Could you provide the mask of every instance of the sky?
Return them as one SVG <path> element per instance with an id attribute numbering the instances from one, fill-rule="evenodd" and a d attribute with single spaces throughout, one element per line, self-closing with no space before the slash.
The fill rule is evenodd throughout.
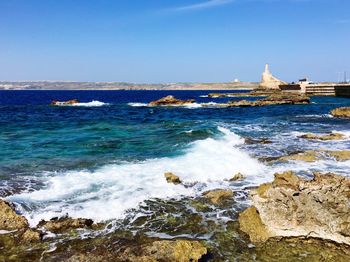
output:
<path id="1" fill-rule="evenodd" d="M 305 76 L 315 81 L 337 81 L 343 78 L 344 70 L 350 75 L 350 0 L 97 0 L 0 0 L 0 80 L 43 80 L 110 81 L 146 83 L 183 82 L 225 82 L 237 79 L 244 81 L 259 81 L 265 64 L 269 63 L 273 74 L 285 81 L 294 81 Z"/>

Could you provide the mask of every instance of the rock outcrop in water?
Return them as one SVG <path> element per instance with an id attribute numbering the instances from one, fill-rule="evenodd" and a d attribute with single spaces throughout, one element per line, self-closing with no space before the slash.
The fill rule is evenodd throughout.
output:
<path id="1" fill-rule="evenodd" d="M 181 106 L 190 104 L 195 103 L 195 100 L 191 99 L 185 100 L 176 99 L 174 96 L 170 95 L 165 97 L 164 97 L 158 100 L 150 102 L 149 105 L 150 106 Z"/>
<path id="2" fill-rule="evenodd" d="M 284 156 L 273 160 L 284 161 L 299 161 L 310 162 L 314 162 L 331 158 L 333 158 L 337 161 L 346 161 L 350 160 L 350 150 L 341 150 L 337 151 L 331 150 L 309 150 L 305 151 L 297 152 L 291 154 L 287 156 Z"/>
<path id="3" fill-rule="evenodd" d="M 331 111 L 331 115 L 335 117 L 346 118 L 350 118 L 350 107 L 340 107 L 342 108 L 337 108 Z"/>
<path id="4" fill-rule="evenodd" d="M 298 138 L 301 138 L 313 140 L 320 140 L 324 141 L 335 140 L 341 140 L 345 138 L 346 137 L 342 134 L 338 133 L 333 133 L 325 135 L 318 135 L 309 133 L 307 134 L 302 135 Z"/>
<path id="5" fill-rule="evenodd" d="M 61 101 L 53 100 L 50 105 L 54 106 L 58 106 L 73 105 L 78 103 L 80 102 L 76 99 L 72 99 L 72 100 L 65 101 Z"/>
<path id="6" fill-rule="evenodd" d="M 90 219 L 83 219 L 81 218 L 75 219 L 68 217 L 63 217 L 59 218 L 53 218 L 49 221 L 43 221 L 45 220 L 40 221 L 38 225 L 37 226 L 38 228 L 42 228 L 48 231 L 50 231 L 54 233 L 61 233 L 67 230 L 75 229 L 80 228 L 91 228 L 94 222 Z"/>
<path id="7" fill-rule="evenodd" d="M 228 103 L 222 104 L 217 104 L 217 106 L 222 107 L 256 107 L 274 105 L 290 105 L 305 104 L 309 104 L 310 102 L 310 98 L 304 95 L 300 94 L 290 94 L 280 93 L 278 94 L 274 94 L 267 97 L 266 98 L 255 101 L 244 100 L 234 101 L 229 101 Z"/>
<path id="8" fill-rule="evenodd" d="M 170 183 L 172 183 L 176 185 L 181 183 L 181 181 L 179 177 L 174 174 L 170 172 L 168 172 L 164 174 L 165 177 L 167 182 Z"/>
<path id="9" fill-rule="evenodd" d="M 250 236 L 251 241 L 256 242 L 265 241 L 270 238 L 279 236 L 286 237 L 299 237 L 301 236 L 319 238 L 333 241 L 350 245 L 350 179 L 345 177 L 333 174 L 314 174 L 314 179 L 310 180 L 306 180 L 298 177 L 292 172 L 286 172 L 282 174 L 275 174 L 275 178 L 273 182 L 264 184 L 256 189 L 251 191 L 251 198 L 253 202 L 253 206 L 241 213 L 239 217 L 240 228 Z"/>
<path id="10" fill-rule="evenodd" d="M 207 198 L 212 204 L 216 205 L 220 205 L 226 200 L 232 198 L 234 194 L 233 193 L 231 190 L 217 189 L 216 190 L 212 190 L 204 193 L 203 196 Z"/>

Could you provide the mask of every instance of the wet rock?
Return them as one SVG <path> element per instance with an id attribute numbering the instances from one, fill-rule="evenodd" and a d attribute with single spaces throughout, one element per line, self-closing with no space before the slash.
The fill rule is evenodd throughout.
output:
<path id="1" fill-rule="evenodd" d="M 341 162 L 350 160 L 350 150 L 342 150 L 338 151 L 330 150 L 306 150 L 308 151 L 304 151 L 290 154 L 290 155 L 278 158 L 278 161 L 297 161 L 310 162 L 314 162 L 327 159 L 328 158 L 335 158 L 336 161 L 340 161 Z"/>
<path id="2" fill-rule="evenodd" d="M 337 108 L 331 111 L 331 115 L 335 117 L 346 118 L 350 118 L 350 107 L 340 107 L 342 108 Z"/>
<path id="3" fill-rule="evenodd" d="M 200 258 L 207 253 L 207 248 L 201 243 L 197 241 L 179 240 L 171 241 L 165 240 L 160 241 L 155 241 L 150 245 L 146 245 L 142 247 L 143 258 L 138 261 L 147 261 L 143 259 L 149 259 L 148 261 L 181 261 L 185 262 L 190 261 L 199 261 Z"/>
<path id="4" fill-rule="evenodd" d="M 41 240 L 44 234 L 41 232 L 31 229 L 26 229 L 20 237 L 20 241 L 23 243 L 37 242 Z"/>
<path id="5" fill-rule="evenodd" d="M 333 157 L 338 161 L 346 161 L 350 160 L 350 150 L 333 151 L 328 151 L 330 150 L 326 151 L 324 151 L 328 154 L 332 157 Z"/>
<path id="6" fill-rule="evenodd" d="M 310 162 L 314 162 L 322 159 L 322 157 L 319 151 L 312 150 L 308 150 L 306 151 L 295 153 L 293 153 L 287 156 L 280 157 L 278 160 L 281 161 L 299 161 Z"/>
<path id="7" fill-rule="evenodd" d="M 315 140 L 320 140 L 324 141 L 333 140 L 340 140 L 344 139 L 345 136 L 343 134 L 337 133 L 333 133 L 326 135 L 318 135 L 309 133 L 298 137 L 301 138 Z"/>
<path id="8" fill-rule="evenodd" d="M 28 227 L 28 221 L 24 217 L 17 214 L 11 204 L 3 200 L 0 200 L 0 229 L 3 230 L 7 230 L 11 231 L 12 230 L 16 230 L 26 228 Z"/>
<path id="9" fill-rule="evenodd" d="M 350 192 L 350 179 L 345 177 L 329 173 L 324 175 L 316 173 L 313 180 L 307 180 L 297 177 L 292 171 L 280 174 L 276 174 L 274 182 L 264 184 L 255 190 L 251 190 L 251 198 L 254 206 L 240 214 L 239 222 L 241 226 L 241 230 L 248 234 L 252 242 L 260 242 L 272 237 L 299 237 L 301 236 L 319 238 L 333 241 L 350 245 L 350 208 L 349 204 Z M 251 222 L 254 226 L 250 225 Z"/>
<path id="10" fill-rule="evenodd" d="M 245 176 L 243 174 L 239 173 L 235 174 L 230 180 L 232 182 L 241 180 L 245 179 Z"/>
<path id="11" fill-rule="evenodd" d="M 170 172 L 168 172 L 164 174 L 165 177 L 167 182 L 170 183 L 172 183 L 176 185 L 181 183 L 181 181 L 179 177 L 174 174 Z"/>
<path id="12" fill-rule="evenodd" d="M 83 218 L 75 219 L 67 217 L 62 217 L 60 218 L 54 218 L 49 221 L 43 221 L 45 220 L 40 221 L 38 225 L 36 226 L 39 228 L 43 228 L 48 231 L 50 231 L 54 233 L 61 233 L 68 230 L 82 228 L 91 228 L 94 222 L 90 219 L 81 219 Z"/>
<path id="13" fill-rule="evenodd" d="M 149 105 L 150 106 L 181 106 L 183 105 L 195 103 L 195 100 L 191 99 L 187 100 L 181 100 L 177 99 L 173 96 L 169 95 L 169 96 L 164 97 L 158 100 L 150 102 Z"/>
<path id="14" fill-rule="evenodd" d="M 271 144 L 272 142 L 272 141 L 266 138 L 257 139 L 249 138 L 245 138 L 245 144 L 249 144 L 247 145 L 254 144 Z"/>
<path id="15" fill-rule="evenodd" d="M 226 200 L 232 198 L 234 194 L 233 193 L 231 190 L 217 189 L 215 190 L 209 191 L 204 193 L 203 196 L 207 198 L 212 204 L 216 205 L 220 205 Z"/>

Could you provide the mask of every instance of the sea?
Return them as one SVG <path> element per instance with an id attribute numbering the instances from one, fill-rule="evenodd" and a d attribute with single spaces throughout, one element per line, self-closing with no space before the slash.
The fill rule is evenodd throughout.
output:
<path id="1" fill-rule="evenodd" d="M 118 227 L 127 227 L 139 217 L 151 217 L 156 206 L 167 201 L 179 202 L 200 197 L 205 191 L 220 188 L 236 191 L 234 204 L 218 210 L 205 217 L 219 221 L 237 220 L 237 213 L 250 204 L 248 194 L 249 189 L 262 183 L 272 181 L 274 173 L 292 170 L 302 177 L 311 178 L 313 172 L 332 172 L 349 177 L 350 161 L 338 162 L 331 158 L 311 163 L 297 161 L 268 163 L 262 159 L 287 155 L 293 152 L 316 149 L 337 150 L 350 150 L 350 120 L 333 118 L 329 111 L 335 108 L 350 105 L 350 99 L 337 97 L 312 97 L 309 105 L 280 105 L 244 108 L 219 108 L 214 104 L 243 98 L 211 98 L 207 96 L 210 91 L 9 91 L 0 91 L 0 197 L 14 204 L 18 212 L 27 218 L 31 226 L 35 226 L 39 221 L 67 215 L 74 218 L 90 218 L 97 222 L 107 222 L 113 225 L 109 230 Z M 173 230 L 166 231 L 149 223 L 141 228 L 149 235 L 170 238 L 181 236 L 209 239 L 211 235 Z M 149 107 L 147 103 L 170 94 L 180 99 L 195 99 L 196 103 L 189 106 L 179 107 Z M 306 140 L 299 137 L 307 133 L 325 134 L 332 132 L 343 133 L 345 138 L 339 141 Z M 166 182 L 164 172 L 171 172 L 180 177 L 184 185 L 175 185 Z M 52 100 L 65 101 L 78 98 L 79 103 L 71 106 L 49 106 Z M 237 173 L 244 174 L 245 180 L 233 183 L 228 181 Z M 245 143 L 247 137 L 254 140 L 267 139 L 272 143 Z M 189 207 L 181 207 L 189 212 L 196 212 Z M 130 223 L 120 223 L 128 218 Z"/>

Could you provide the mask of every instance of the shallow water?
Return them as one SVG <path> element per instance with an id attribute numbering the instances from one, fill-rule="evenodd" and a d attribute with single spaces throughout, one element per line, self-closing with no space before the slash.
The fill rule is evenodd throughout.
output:
<path id="1" fill-rule="evenodd" d="M 330 97 L 313 97 L 310 105 L 290 105 L 247 108 L 216 108 L 213 104 L 239 98 L 225 98 L 215 99 L 204 97 L 209 91 L 0 91 L 0 195 L 15 203 L 18 211 L 27 217 L 33 227 L 41 220 L 64 215 L 91 218 L 97 221 L 107 221 L 113 225 L 112 231 L 116 228 L 128 228 L 135 231 L 141 230 L 148 235 L 169 238 L 179 236 L 198 237 L 215 241 L 214 237 L 205 231 L 196 233 L 192 230 L 186 230 L 176 223 L 176 217 L 185 214 L 201 216 L 204 224 L 214 222 L 218 224 L 236 220 L 237 213 L 249 204 L 247 197 L 247 189 L 272 179 L 275 172 L 290 170 L 297 171 L 299 175 L 309 177 L 314 171 L 333 172 L 349 176 L 350 161 L 340 162 L 329 159 L 315 163 L 292 162 L 269 165 L 258 161 L 259 158 L 284 155 L 294 151 L 312 149 L 350 149 L 350 121 L 331 117 L 328 112 L 335 107 L 350 106 L 350 99 Z M 204 212 L 196 210 L 191 201 L 200 199 L 202 192 L 217 188 L 231 188 L 238 192 L 233 203 Z M 182 99 L 196 99 L 197 104 L 190 107 L 147 107 L 147 103 L 170 94 Z M 297 137 L 308 132 L 319 133 L 340 132 L 346 135 L 345 140 L 324 142 L 304 140 Z M 164 178 L 164 172 L 172 172 L 179 176 L 186 186 L 167 184 Z M 64 100 L 78 99 L 81 103 L 76 106 L 54 107 L 48 105 L 53 100 Z M 244 144 L 245 137 L 258 138 L 268 138 L 273 144 Z M 247 177 L 244 182 L 230 183 L 229 179 L 239 171 Z M 175 207 L 159 216 L 164 201 L 174 202 Z M 132 223 L 141 217 L 146 217 L 145 222 L 138 226 Z M 201 103 L 210 104 L 214 107 L 201 107 Z M 174 224 L 167 224 L 167 216 Z"/>

